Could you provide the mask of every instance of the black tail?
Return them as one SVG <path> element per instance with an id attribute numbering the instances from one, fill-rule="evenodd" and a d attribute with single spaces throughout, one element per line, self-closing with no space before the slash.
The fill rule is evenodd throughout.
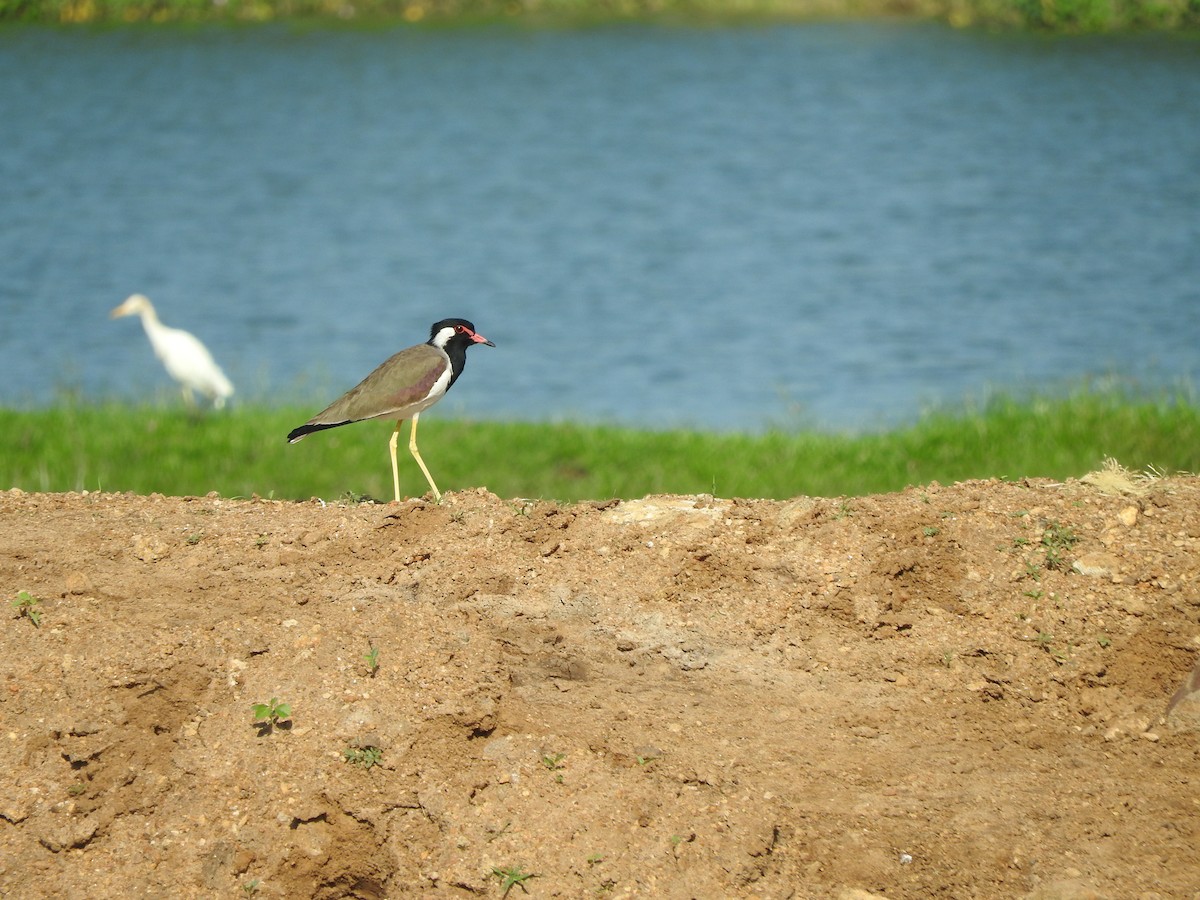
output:
<path id="1" fill-rule="evenodd" d="M 294 443 L 309 434 L 323 430 L 349 424 L 349 420 L 340 422 L 314 424 L 310 423 L 302 425 L 294 429 L 287 435 L 287 443 Z"/>

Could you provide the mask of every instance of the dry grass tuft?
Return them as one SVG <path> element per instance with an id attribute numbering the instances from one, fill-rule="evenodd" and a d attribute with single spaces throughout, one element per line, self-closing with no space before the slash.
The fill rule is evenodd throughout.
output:
<path id="1" fill-rule="evenodd" d="M 1099 470 L 1085 474 L 1079 481 L 1095 487 L 1103 493 L 1136 496 L 1145 493 L 1151 483 L 1162 478 L 1162 473 L 1152 467 L 1143 472 L 1134 472 L 1127 469 L 1112 457 L 1107 457 Z"/>

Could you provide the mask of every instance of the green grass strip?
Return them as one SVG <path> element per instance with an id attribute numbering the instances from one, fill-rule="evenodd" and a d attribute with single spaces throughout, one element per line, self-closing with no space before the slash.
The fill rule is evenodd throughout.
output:
<path id="1" fill-rule="evenodd" d="M 591 24 L 626 20 L 717 23 L 901 16 L 946 22 L 957 27 L 974 26 L 1069 32 L 1097 32 L 1146 29 L 1195 30 L 1200 24 L 1200 4 L 1195 0 L 221 0 L 0 0 L 0 21 L 76 24 L 239 22 L 361 23 L 366 24 L 408 23 L 461 24 L 505 20 L 544 26 Z"/>
<path id="2" fill-rule="evenodd" d="M 930 413 L 909 427 L 861 435 L 774 431 L 759 435 L 642 430 L 600 425 L 475 422 L 439 419 L 436 410 L 422 420 L 419 446 L 442 491 L 486 487 L 504 498 L 523 497 L 568 501 L 665 493 L 710 493 L 724 497 L 850 496 L 899 490 L 908 485 L 979 478 L 1063 477 L 1084 475 L 1112 456 L 1129 469 L 1200 472 L 1200 410 L 1177 396 L 1142 399 L 1088 390 L 1060 399 L 995 399 L 982 408 Z M 250 496 L 290 499 L 359 497 L 392 498 L 386 422 L 362 423 L 315 434 L 288 446 L 284 436 L 311 413 L 309 409 L 240 407 L 220 413 L 196 414 L 179 407 L 65 403 L 46 409 L 0 411 L 0 488 L 17 487 L 29 491 L 131 491 L 140 494 Z M 421 496 L 428 488 L 407 450 L 407 425 L 400 451 L 401 489 L 406 495 Z"/>

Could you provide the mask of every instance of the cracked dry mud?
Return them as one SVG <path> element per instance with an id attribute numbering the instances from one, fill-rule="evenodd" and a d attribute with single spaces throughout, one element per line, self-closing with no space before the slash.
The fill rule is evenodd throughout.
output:
<path id="1" fill-rule="evenodd" d="M 513 896 L 587 898 L 1200 897 L 1200 697 L 1185 698 L 1164 721 L 1165 703 L 1194 667 L 1200 645 L 1200 478 L 980 481 L 859 498 L 798 498 L 787 502 L 668 497 L 569 505 L 501 499 L 482 490 L 382 506 L 124 495 L 0 493 L 0 574 L 10 603 L 22 589 L 38 600 L 39 625 L 7 603 L 0 614 L 0 895 L 16 898 L 485 897 Z M 255 727 L 251 706 L 274 698 L 292 705 L 291 722 Z"/>

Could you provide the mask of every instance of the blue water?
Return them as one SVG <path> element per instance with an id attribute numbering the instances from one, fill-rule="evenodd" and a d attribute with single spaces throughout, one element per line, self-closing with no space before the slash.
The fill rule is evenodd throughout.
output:
<path id="1" fill-rule="evenodd" d="M 1059 389 L 1081 378 L 1111 374 L 1149 387 L 1193 380 L 1200 351 L 1200 42 L 1152 36 L 1066 39 L 988 35 L 905 24 L 853 23 L 714 29 L 620 26 L 577 31 L 245 28 L 236 29 L 0 30 L 0 357 L 0 405 L 44 404 L 66 389 L 94 398 L 155 396 L 170 386 L 135 320 L 108 321 L 107 312 L 134 291 L 150 295 L 164 321 L 202 336 L 246 399 L 325 405 L 396 350 L 424 339 L 434 319 L 464 315 L 499 346 L 472 350 L 467 371 L 434 415 L 759 429 L 776 424 L 858 429 L 914 419 L 923 409 L 1001 390 Z"/>

